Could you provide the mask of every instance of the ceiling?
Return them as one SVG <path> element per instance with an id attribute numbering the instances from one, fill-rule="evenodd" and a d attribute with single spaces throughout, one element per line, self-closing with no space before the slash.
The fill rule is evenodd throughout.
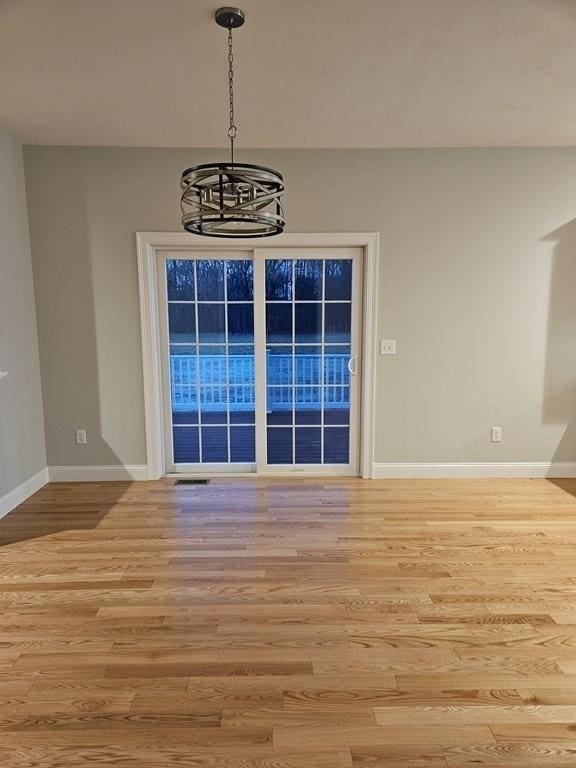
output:
<path id="1" fill-rule="evenodd" d="M 576 0 L 241 0 L 247 22 L 236 34 L 238 146 L 243 147 L 440 147 L 576 145 Z M 219 0 L 0 0 L 0 124 L 25 143 L 37 144 L 223 147 L 227 142 L 226 33 L 211 20 Z"/>

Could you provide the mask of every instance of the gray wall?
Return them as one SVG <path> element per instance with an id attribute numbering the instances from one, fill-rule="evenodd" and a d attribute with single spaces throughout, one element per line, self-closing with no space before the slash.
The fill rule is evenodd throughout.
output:
<path id="1" fill-rule="evenodd" d="M 46 459 L 34 295 L 22 153 L 22 147 L 5 132 L 0 131 L 0 370 L 8 371 L 8 377 L 0 380 L 0 498 L 46 467 Z"/>
<path id="2" fill-rule="evenodd" d="M 379 336 L 398 339 L 398 355 L 377 358 L 378 401 L 376 461 L 427 462 L 576 460 L 576 149 L 504 149 L 486 150 L 290 150 L 241 153 L 240 159 L 274 166 L 285 174 L 288 190 L 285 202 L 290 231 L 380 231 Z M 225 154 L 217 151 L 28 147 L 25 154 L 38 308 L 49 465 L 146 463 L 135 240 L 136 230 L 178 231 L 178 179 L 182 168 Z M 89 445 L 77 448 L 72 440 L 75 426 L 89 429 Z M 504 427 L 503 443 L 490 444 L 490 426 Z"/>

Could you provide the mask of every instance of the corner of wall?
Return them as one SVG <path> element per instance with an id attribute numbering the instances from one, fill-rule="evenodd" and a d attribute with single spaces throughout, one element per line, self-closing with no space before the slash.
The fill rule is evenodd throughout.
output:
<path id="1" fill-rule="evenodd" d="M 0 517 L 11 510 L 48 481 L 44 418 L 41 385 L 38 336 L 24 170 L 23 150 L 19 141 L 0 129 L 0 229 L 2 236 L 0 243 L 0 326 L 5 331 L 0 337 L 0 370 L 7 372 L 0 382 Z"/>

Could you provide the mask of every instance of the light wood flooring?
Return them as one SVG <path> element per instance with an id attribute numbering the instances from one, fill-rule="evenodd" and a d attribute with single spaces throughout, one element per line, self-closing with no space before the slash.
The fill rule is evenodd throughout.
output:
<path id="1" fill-rule="evenodd" d="M 517 480 L 409 481 L 221 479 L 204 486 L 175 486 L 173 482 L 50 484 L 0 522 L 0 767 L 5 768 L 62 768 L 88 766 L 219 768 L 540 768 L 576 765 L 576 481 Z"/>

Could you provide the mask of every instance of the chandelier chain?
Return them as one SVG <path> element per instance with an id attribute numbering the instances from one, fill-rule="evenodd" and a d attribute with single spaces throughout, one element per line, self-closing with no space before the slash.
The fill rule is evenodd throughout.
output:
<path id="1" fill-rule="evenodd" d="M 228 26 L 228 74 L 229 96 L 229 124 L 228 135 L 230 139 L 231 159 L 231 163 L 234 164 L 234 144 L 237 134 L 237 126 L 235 125 L 234 106 L 234 60 L 233 49 L 232 26 Z"/>

